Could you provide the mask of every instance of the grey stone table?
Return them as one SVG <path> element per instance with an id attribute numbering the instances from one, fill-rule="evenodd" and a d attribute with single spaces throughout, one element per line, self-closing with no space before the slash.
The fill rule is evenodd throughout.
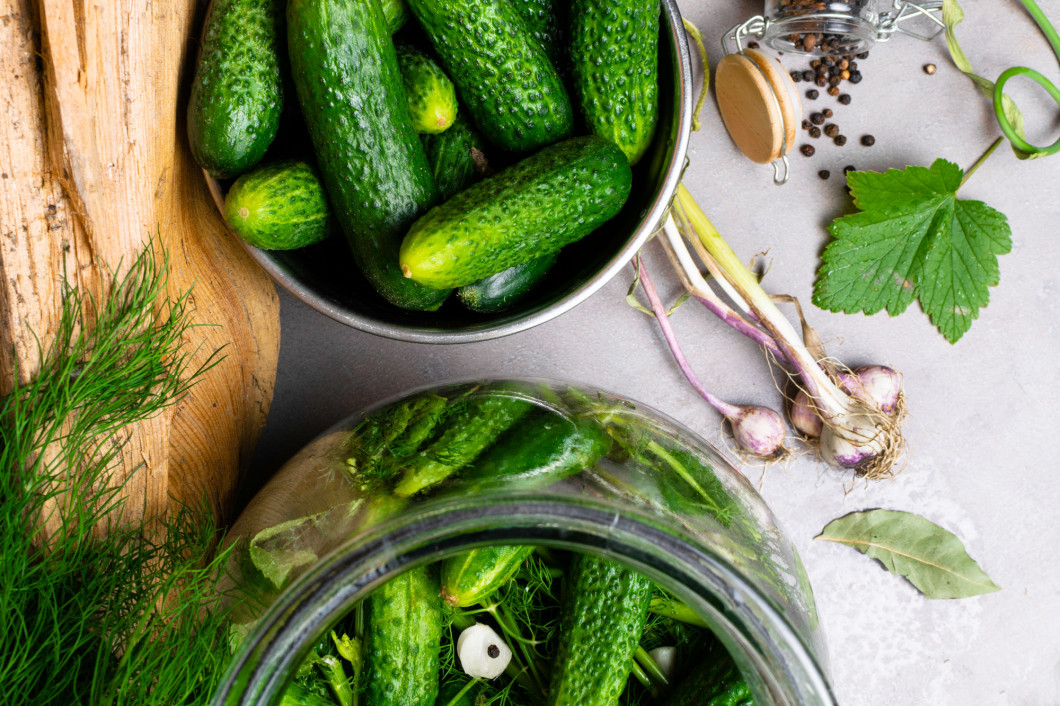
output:
<path id="1" fill-rule="evenodd" d="M 742 466 L 790 532 L 808 568 L 829 645 L 835 691 L 844 706 L 935 704 L 1037 706 L 1060 704 L 1060 472 L 1055 445 L 1060 439 L 1060 418 L 1051 405 L 1060 398 L 1060 157 L 1019 163 L 1005 145 L 981 168 L 962 190 L 962 198 L 981 199 L 1010 217 L 1014 250 L 1000 259 L 1001 281 L 969 333 L 956 345 L 947 344 L 916 305 L 900 317 L 831 314 L 808 305 L 807 314 L 835 355 L 851 365 L 883 361 L 904 372 L 911 417 L 905 428 L 911 449 L 905 471 L 892 481 L 866 485 L 824 467 L 807 455 L 770 468 Z M 555 321 L 501 340 L 450 347 L 395 342 L 348 329 L 282 295 L 282 348 L 273 408 L 253 465 L 259 481 L 325 427 L 359 408 L 416 386 L 463 377 L 518 375 L 561 377 L 595 385 L 659 408 L 723 448 L 727 444 L 719 418 L 685 383 L 652 320 L 623 302 L 632 272 L 627 269 L 583 305 Z M 850 143 L 840 148 L 818 139 L 814 158 L 794 154 L 792 180 L 783 188 L 771 184 L 771 169 L 745 161 L 728 139 L 711 99 L 703 111 L 703 129 L 692 137 L 687 185 L 742 258 L 765 251 L 771 264 L 764 285 L 809 303 L 828 221 L 853 209 L 840 177 L 844 164 L 877 171 L 945 158 L 967 168 L 999 133 L 986 99 L 951 65 L 941 39 L 926 43 L 900 37 L 873 50 L 848 107 L 828 101 Z M 852 549 L 812 540 L 829 520 L 852 511 L 877 507 L 914 511 L 954 531 L 1002 591 L 956 602 L 926 600 L 904 581 Z M 673 322 L 693 367 L 717 394 L 734 401 L 777 405 L 779 397 L 760 353 L 693 304 L 676 312 Z M 992 79 L 1014 63 L 1033 66 L 1060 83 L 1056 60 L 1017 0 L 966 0 L 960 37 L 977 71 Z M 705 32 L 712 65 L 720 58 L 719 37 L 730 26 L 762 11 L 757 3 L 681 0 L 682 10 Z M 1012 92 L 1028 116 L 1030 135 L 1040 144 L 1056 139 L 1060 113 L 1035 90 L 1014 83 Z M 675 299 L 679 287 L 653 243 L 645 249 L 664 295 Z M 1060 21 L 1060 0 L 1041 1 L 1052 21 Z M 877 137 L 871 149 L 858 144 L 867 132 Z M 931 77 L 921 69 L 929 62 L 939 67 Z M 833 171 L 828 181 L 817 178 L 820 168 Z M 806 62 L 786 55 L 792 67 Z"/>

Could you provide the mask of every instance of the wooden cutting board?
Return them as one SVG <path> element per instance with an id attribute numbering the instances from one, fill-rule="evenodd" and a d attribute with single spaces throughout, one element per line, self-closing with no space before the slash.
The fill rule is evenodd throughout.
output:
<path id="1" fill-rule="evenodd" d="M 166 511 L 173 499 L 195 501 L 208 496 L 220 515 L 228 514 L 241 471 L 246 467 L 271 403 L 279 341 L 279 307 L 275 288 L 224 227 L 185 140 L 184 109 L 203 9 L 189 0 L 158 1 L 141 0 L 0 0 L 0 341 L 0 392 L 10 391 L 16 367 L 22 382 L 35 376 L 38 336 L 46 345 L 56 328 L 63 271 L 72 284 L 99 297 L 110 287 L 110 267 L 130 262 L 153 235 L 164 245 L 170 256 L 169 286 L 173 295 L 192 288 L 193 321 L 214 326 L 192 328 L 185 346 L 202 357 L 224 345 L 224 356 L 178 405 L 132 429 L 119 477 L 133 474 L 126 486 L 128 520 Z"/>

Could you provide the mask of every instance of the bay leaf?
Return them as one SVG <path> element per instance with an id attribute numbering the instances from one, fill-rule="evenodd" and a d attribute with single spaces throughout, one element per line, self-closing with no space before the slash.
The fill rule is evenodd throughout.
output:
<path id="1" fill-rule="evenodd" d="M 851 513 L 827 524 L 815 539 L 845 544 L 879 561 L 890 571 L 906 578 L 926 597 L 932 599 L 963 598 L 1001 590 L 968 554 L 963 544 L 953 533 L 918 515 L 907 512 L 875 509 Z"/>

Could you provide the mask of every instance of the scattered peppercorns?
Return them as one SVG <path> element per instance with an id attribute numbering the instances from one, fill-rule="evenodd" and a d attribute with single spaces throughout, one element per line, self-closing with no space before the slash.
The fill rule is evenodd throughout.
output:
<path id="1" fill-rule="evenodd" d="M 834 113 L 833 112 L 830 108 L 824 108 L 821 112 L 825 118 L 829 118 L 833 117 Z"/>
<path id="2" fill-rule="evenodd" d="M 841 147 L 845 145 L 848 139 L 843 135 L 839 135 L 835 136 L 833 140 L 835 145 Z"/>
<path id="3" fill-rule="evenodd" d="M 808 119 L 803 119 L 801 125 L 804 130 L 808 130 L 811 128 L 812 124 Z"/>
<path id="4" fill-rule="evenodd" d="M 870 147 L 875 144 L 875 137 L 870 134 L 862 136 L 860 141 L 863 146 Z"/>
<path id="5" fill-rule="evenodd" d="M 850 75 L 848 79 L 851 83 L 855 84 L 860 83 L 863 78 L 861 72 L 855 71 L 850 73 Z"/>
<path id="6" fill-rule="evenodd" d="M 801 75 L 803 80 L 809 82 L 814 81 L 815 77 L 815 73 L 810 70 L 804 70 Z"/>
<path id="7" fill-rule="evenodd" d="M 796 83 L 800 82 L 802 79 L 801 74 L 802 73 L 794 70 L 790 72 L 790 76 L 793 82 Z"/>
<path id="8" fill-rule="evenodd" d="M 825 118 L 823 114 L 819 112 L 815 112 L 810 115 L 810 122 L 814 125 L 821 125 L 825 122 Z"/>
<path id="9" fill-rule="evenodd" d="M 809 89 L 811 90 L 806 91 L 806 97 L 811 100 L 816 100 L 820 95 L 818 90 L 814 89 Z"/>
<path id="10" fill-rule="evenodd" d="M 840 95 L 840 89 L 836 86 L 831 86 L 827 91 L 830 96 L 836 96 Z"/>
<path id="11" fill-rule="evenodd" d="M 843 170 L 845 176 L 848 172 L 856 171 L 856 167 L 853 165 L 846 165 Z"/>
<path id="12" fill-rule="evenodd" d="M 823 180 L 826 180 L 830 178 L 830 172 L 827 170 L 820 170 L 818 173 L 819 178 Z"/>
<path id="13" fill-rule="evenodd" d="M 821 137 L 822 132 L 820 128 L 816 126 L 812 126 L 809 130 L 810 137 L 816 139 Z"/>
<path id="14" fill-rule="evenodd" d="M 923 69 L 926 74 L 931 75 L 935 74 L 937 69 L 936 65 L 932 63 L 924 65 Z"/>
<path id="15" fill-rule="evenodd" d="M 843 93 L 838 96 L 838 102 L 843 105 L 849 105 L 852 100 L 850 94 Z"/>
<path id="16" fill-rule="evenodd" d="M 815 152 L 815 148 L 811 145 L 805 144 L 800 147 L 800 151 L 804 156 L 808 157 L 812 157 Z"/>
<path id="17" fill-rule="evenodd" d="M 833 123 L 829 123 L 824 128 L 824 134 L 830 138 L 836 138 L 839 134 L 839 126 Z"/>

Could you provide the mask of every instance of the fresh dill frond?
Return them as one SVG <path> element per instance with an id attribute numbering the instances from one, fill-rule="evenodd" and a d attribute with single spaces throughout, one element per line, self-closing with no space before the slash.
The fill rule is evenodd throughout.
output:
<path id="1" fill-rule="evenodd" d="M 129 437 L 127 427 L 150 418 L 176 402 L 217 359 L 214 353 L 196 368 L 184 342 L 191 326 L 189 293 L 166 297 L 168 258 L 149 243 L 120 276 L 114 272 L 111 290 L 101 301 L 66 285 L 56 333 L 47 350 L 38 342 L 39 371 L 33 381 L 18 385 L 0 403 L 0 595 L 0 702 L 8 706 L 55 703 L 140 704 L 204 702 L 222 676 L 227 654 L 225 617 L 217 604 L 215 581 L 228 555 L 211 555 L 220 538 L 207 506 L 182 507 L 160 521 L 160 530 L 149 533 L 123 519 L 124 504 L 122 482 L 113 479 Z"/>

